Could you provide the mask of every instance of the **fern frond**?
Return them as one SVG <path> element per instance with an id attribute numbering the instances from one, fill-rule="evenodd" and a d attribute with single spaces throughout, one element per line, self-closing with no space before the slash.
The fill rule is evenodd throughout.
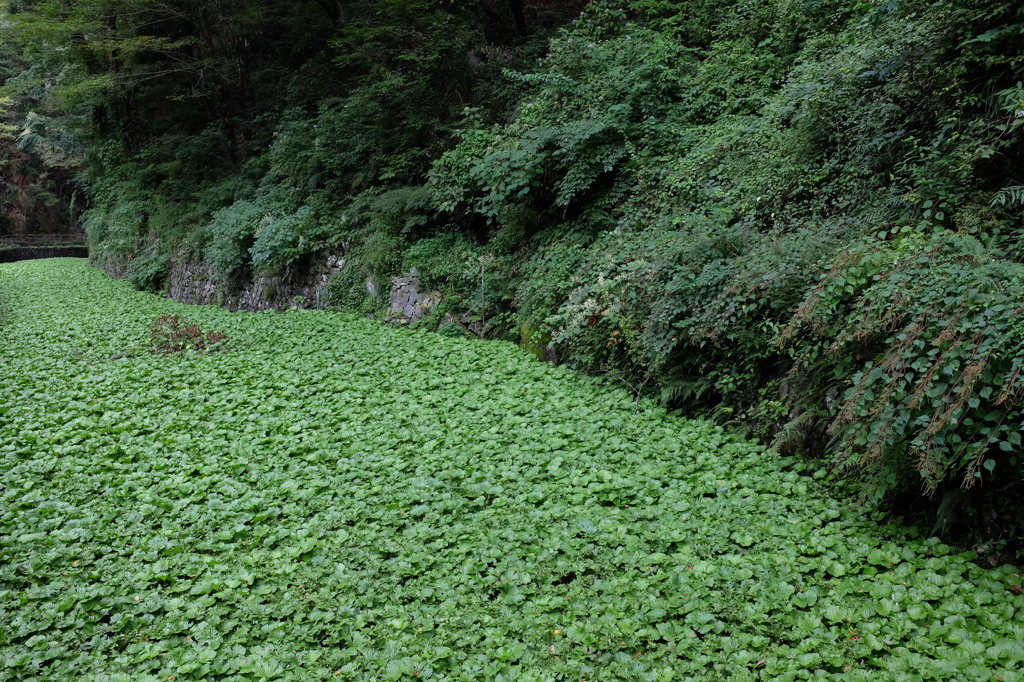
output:
<path id="1" fill-rule="evenodd" d="M 794 453 L 806 447 L 808 439 L 819 425 L 821 420 L 827 415 L 819 409 L 806 409 L 784 424 L 780 430 L 776 433 L 769 448 L 784 454 Z"/>
<path id="2" fill-rule="evenodd" d="M 1024 185 L 1006 186 L 996 192 L 989 205 L 994 206 L 999 205 L 1003 206 L 1010 205 L 1020 205 L 1024 204 Z"/>
<path id="3" fill-rule="evenodd" d="M 947 534 L 961 518 L 961 509 L 966 499 L 966 493 L 959 489 L 953 489 L 944 494 L 936 513 L 936 520 L 930 532 L 931 535 L 938 535 L 942 536 Z"/>
<path id="4" fill-rule="evenodd" d="M 668 406 L 685 402 L 696 401 L 710 388 L 715 384 L 712 380 L 700 377 L 679 379 L 665 385 L 661 392 L 661 404 Z"/>

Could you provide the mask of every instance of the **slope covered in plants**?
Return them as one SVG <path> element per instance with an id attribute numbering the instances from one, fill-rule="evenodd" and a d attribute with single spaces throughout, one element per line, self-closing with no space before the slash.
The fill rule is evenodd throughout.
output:
<path id="1" fill-rule="evenodd" d="M 821 458 L 866 501 L 902 499 L 937 510 L 925 523 L 961 544 L 1020 544 L 1024 392 L 1021 232 L 1024 206 L 1024 5 L 1006 0 L 734 0 L 460 1 L 275 2 L 7 1 L 0 28 L 12 40 L 3 60 L 4 91 L 21 111 L 48 112 L 18 137 L 55 155 L 63 146 L 85 149 L 80 180 L 91 198 L 84 218 L 96 263 L 156 292 L 166 286 L 173 261 L 202 261 L 223 293 L 258 275 L 285 280 L 313 271 L 329 254 L 344 257 L 321 299 L 348 312 L 380 312 L 391 277 L 416 267 L 426 285 L 443 291 L 445 304 L 423 326 L 436 326 L 446 312 L 486 336 L 553 346 L 564 363 L 613 375 L 672 406 L 745 428 L 779 450 Z"/>
<path id="2" fill-rule="evenodd" d="M 261 315 L 187 306 L 134 290 L 75 260 L 52 260 L 0 265 L 0 614 L 0 679 L 91 680 L 459 680 L 900 679 L 1022 680 L 1024 599 L 1018 568 L 979 569 L 974 556 L 862 516 L 826 493 L 796 459 L 779 459 L 707 422 L 676 419 L 651 402 L 534 359 L 511 344 L 453 339 L 414 330 L 391 330 L 362 318 L 309 311 Z"/>

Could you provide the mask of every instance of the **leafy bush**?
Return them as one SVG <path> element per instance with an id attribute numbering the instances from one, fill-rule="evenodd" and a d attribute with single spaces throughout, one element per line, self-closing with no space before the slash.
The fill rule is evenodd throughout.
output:
<path id="1" fill-rule="evenodd" d="M 83 212 L 82 221 L 90 247 L 90 256 L 101 265 L 123 263 L 132 255 L 142 250 L 144 232 L 147 216 L 147 203 L 140 198 L 126 196 L 123 200 L 110 207 L 97 206 Z"/>
<path id="2" fill-rule="evenodd" d="M 473 287 L 475 270 L 469 270 L 479 254 L 479 248 L 457 233 L 447 233 L 417 241 L 404 252 L 402 269 L 407 271 L 416 268 L 424 284 L 431 287 L 446 287 L 452 290 L 465 290 Z"/>
<path id="3" fill-rule="evenodd" d="M 216 276 L 222 278 L 229 276 L 247 265 L 249 252 L 253 245 L 255 234 L 268 207 L 249 200 L 239 200 L 215 213 L 206 229 L 208 234 L 208 243 L 205 250 L 205 258 L 212 266 Z"/>
<path id="4" fill-rule="evenodd" d="M 140 290 L 156 293 L 162 289 L 168 276 L 169 256 L 161 251 L 158 247 L 154 246 L 148 251 L 137 255 L 130 263 L 124 277 Z"/>
<path id="5" fill-rule="evenodd" d="M 911 238 L 854 249 L 810 291 L 785 336 L 789 338 L 805 325 L 828 345 L 821 361 L 852 353 L 870 359 L 857 370 L 832 428 L 842 448 L 835 458 L 839 466 L 867 468 L 874 490 L 896 487 L 908 459 L 930 492 L 957 479 L 965 490 L 990 478 L 1009 484 L 1021 478 L 1020 431 L 1022 427 L 1020 357 L 1024 340 L 1019 320 L 1024 312 L 1016 295 L 1024 274 L 1024 265 L 1001 260 L 974 237 L 940 232 L 925 240 Z"/>
<path id="6" fill-rule="evenodd" d="M 486 131 L 475 130 L 464 133 L 458 146 L 446 153 L 432 168 L 431 185 L 443 210 L 470 209 L 493 222 L 506 206 L 524 203 L 567 209 L 593 189 L 600 179 L 618 171 L 630 153 L 643 122 L 675 97 L 671 85 L 687 61 L 681 49 L 656 33 L 636 26 L 635 35 L 620 35 L 613 39 L 597 42 L 588 37 L 586 25 L 552 43 L 543 73 L 510 74 L 530 87 L 531 96 L 519 105 L 518 119 L 510 125 L 496 125 Z"/>
<path id="7" fill-rule="evenodd" d="M 373 314 L 385 304 L 376 288 L 372 275 L 357 261 L 350 259 L 341 271 L 331 276 L 326 287 L 326 301 L 328 306 L 336 310 L 364 315 Z"/>
<path id="8" fill-rule="evenodd" d="M 316 232 L 316 219 L 311 208 L 304 206 L 294 212 L 279 214 L 267 213 L 262 216 L 256 226 L 253 243 L 249 250 L 250 261 L 255 269 L 264 271 L 289 265 L 301 255 L 315 249 L 310 243 Z"/>

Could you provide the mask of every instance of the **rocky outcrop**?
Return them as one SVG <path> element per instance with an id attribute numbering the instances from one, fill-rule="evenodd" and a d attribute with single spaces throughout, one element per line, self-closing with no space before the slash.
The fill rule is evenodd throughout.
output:
<path id="1" fill-rule="evenodd" d="M 433 291 L 422 292 L 418 272 L 414 268 L 409 274 L 393 279 L 388 306 L 385 316 L 385 323 L 394 326 L 408 324 L 426 316 L 440 303 L 441 297 L 439 292 Z"/>
<path id="2" fill-rule="evenodd" d="M 219 305 L 234 310 L 280 310 L 292 307 L 318 308 L 326 304 L 326 287 L 332 275 L 341 271 L 347 263 L 344 258 L 332 255 L 310 273 L 301 275 L 288 273 L 275 277 L 256 275 L 229 282 L 217 282 L 211 267 L 205 262 L 188 259 L 173 259 L 169 265 L 167 294 L 170 298 L 190 304 Z M 407 274 L 393 279 L 384 320 L 389 325 L 399 326 L 412 323 L 426 316 L 440 303 L 441 295 L 435 291 L 422 291 L 418 272 L 414 269 Z M 367 280 L 367 290 L 371 296 L 377 296 L 377 288 L 372 280 Z"/>
<path id="3" fill-rule="evenodd" d="M 311 272 L 300 275 L 287 272 L 279 276 L 256 275 L 226 283 L 218 283 L 210 266 L 206 262 L 184 259 L 171 261 L 168 274 L 168 297 L 189 304 L 209 304 L 218 305 L 234 310 L 280 310 L 292 307 L 309 308 L 320 307 L 322 292 L 332 274 L 342 270 L 346 261 L 338 256 L 330 256 L 322 265 Z"/>

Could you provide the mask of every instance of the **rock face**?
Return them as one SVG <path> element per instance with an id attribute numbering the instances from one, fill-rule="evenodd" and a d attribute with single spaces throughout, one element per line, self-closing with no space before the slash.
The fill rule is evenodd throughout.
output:
<path id="1" fill-rule="evenodd" d="M 441 298 L 440 293 L 435 291 L 425 292 L 421 291 L 417 270 L 413 270 L 405 276 L 395 278 L 392 283 L 388 306 L 385 318 L 386 323 L 393 326 L 408 324 L 424 317 L 439 303 Z"/>
<path id="2" fill-rule="evenodd" d="M 167 293 L 170 298 L 190 304 L 210 304 L 223 306 L 233 310 L 280 310 L 292 307 L 307 308 L 320 308 L 322 292 L 333 274 L 341 271 L 347 265 L 344 258 L 332 255 L 309 274 L 290 276 L 268 277 L 259 275 L 232 282 L 230 286 L 217 285 L 211 266 L 201 261 L 172 259 L 169 268 Z M 394 326 L 405 325 L 425 317 L 442 299 L 437 291 L 421 292 L 418 272 L 414 269 L 406 275 L 393 279 L 385 319 L 386 323 Z M 376 287 L 372 280 L 367 280 L 367 289 L 371 296 L 376 296 Z"/>
<path id="3" fill-rule="evenodd" d="M 287 275 L 277 277 L 257 276 L 236 282 L 229 288 L 217 287 L 211 267 L 204 262 L 189 260 L 171 260 L 168 276 L 168 297 L 189 304 L 220 305 L 232 310 L 247 310 L 252 311 L 273 309 L 280 310 L 291 307 L 308 308 L 318 308 L 320 293 L 332 274 L 344 268 L 345 260 L 336 256 L 330 256 L 322 266 L 309 274 L 294 277 Z"/>

